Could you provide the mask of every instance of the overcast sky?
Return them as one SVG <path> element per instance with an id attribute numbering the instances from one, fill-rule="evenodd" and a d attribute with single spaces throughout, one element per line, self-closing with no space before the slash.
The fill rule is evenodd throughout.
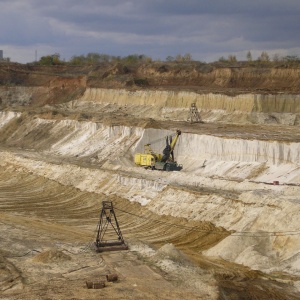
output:
<path id="1" fill-rule="evenodd" d="M 38 60 L 41 56 L 59 53 L 62 59 L 68 60 L 75 55 L 85 55 L 91 52 L 120 56 L 126 56 L 130 54 L 142 54 L 157 59 L 165 60 L 167 56 L 183 55 L 187 53 L 191 54 L 193 59 L 207 62 L 217 60 L 222 56 L 226 57 L 230 54 L 235 55 L 240 60 L 245 60 L 247 51 L 251 51 L 253 58 L 259 56 L 262 51 L 267 51 L 271 57 L 275 54 L 300 56 L 300 0 L 147 0 L 41 0 L 0 0 L 0 50 L 4 50 L 4 57 L 10 57 L 11 61 L 25 63 L 34 61 L 37 55 Z"/>

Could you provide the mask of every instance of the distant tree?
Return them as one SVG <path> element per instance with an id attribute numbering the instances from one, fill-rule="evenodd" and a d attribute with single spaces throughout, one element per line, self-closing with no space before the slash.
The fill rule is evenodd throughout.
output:
<path id="1" fill-rule="evenodd" d="M 143 55 L 133 54 L 131 55 L 129 55 L 121 59 L 124 63 L 131 64 L 145 62 L 151 62 L 152 60 L 152 58 L 142 54 Z"/>
<path id="2" fill-rule="evenodd" d="M 147 63 L 151 63 L 153 61 L 151 57 L 147 57 L 145 61 Z"/>
<path id="3" fill-rule="evenodd" d="M 259 60 L 265 62 L 271 61 L 270 60 L 268 53 L 265 51 L 263 51 L 258 59 Z"/>
<path id="4" fill-rule="evenodd" d="M 69 64 L 74 65 L 84 65 L 86 61 L 86 59 L 84 55 L 80 55 L 82 56 L 71 56 L 73 57 L 69 60 Z"/>
<path id="5" fill-rule="evenodd" d="M 228 61 L 231 62 L 237 62 L 237 59 L 235 55 L 229 55 L 228 57 Z"/>
<path id="6" fill-rule="evenodd" d="M 183 57 L 183 60 L 187 62 L 190 62 L 192 59 L 192 55 L 190 53 L 186 53 Z"/>
<path id="7" fill-rule="evenodd" d="M 112 56 L 111 59 L 111 61 L 116 62 L 121 62 L 122 58 L 121 56 Z"/>
<path id="8" fill-rule="evenodd" d="M 148 63 L 152 61 L 152 58 L 142 54 L 142 55 L 135 54 L 129 55 L 125 57 L 117 56 L 113 56 L 105 54 L 101 54 L 93 52 L 91 52 L 86 55 L 74 56 L 70 59 L 69 64 L 78 65 L 90 64 L 89 65 L 104 63 L 109 62 L 122 62 L 128 64 L 136 63 L 139 62 L 143 62 Z"/>
<path id="9" fill-rule="evenodd" d="M 104 54 L 100 54 L 98 58 L 99 60 L 99 62 L 107 62 L 111 61 L 112 57 L 110 55 Z"/>
<path id="10" fill-rule="evenodd" d="M 60 60 L 60 54 L 58 53 L 54 53 L 56 54 L 46 56 L 42 56 L 39 61 L 38 64 L 43 65 L 58 65 L 63 63 L 64 62 Z"/>
<path id="11" fill-rule="evenodd" d="M 60 54 L 58 53 L 56 53 L 52 55 L 53 63 L 54 65 L 62 63 L 61 59 L 60 58 Z"/>
<path id="12" fill-rule="evenodd" d="M 94 64 L 95 64 L 112 61 L 112 56 L 105 54 L 101 54 L 93 52 L 91 52 L 86 55 L 74 56 L 70 59 L 69 63 L 75 65 Z"/>
<path id="13" fill-rule="evenodd" d="M 143 54 L 138 56 L 138 60 L 141 62 L 146 62 L 147 63 L 152 62 L 152 58 L 147 56 Z"/>
<path id="14" fill-rule="evenodd" d="M 249 52 L 248 50 L 247 54 L 246 58 L 247 56 L 247 61 L 250 62 L 252 61 L 252 55 L 250 51 Z"/>
<path id="15" fill-rule="evenodd" d="M 192 57 L 190 53 L 187 53 L 183 55 L 180 54 L 176 55 L 175 60 L 175 61 L 180 62 L 190 62 L 192 59 Z"/>
<path id="16" fill-rule="evenodd" d="M 39 61 L 38 63 L 41 65 L 53 65 L 53 57 L 50 55 L 46 56 L 42 56 Z"/>
<path id="17" fill-rule="evenodd" d="M 276 52 L 273 56 L 272 60 L 274 61 L 272 62 L 278 62 L 282 60 L 281 56 L 277 53 Z"/>
<path id="18" fill-rule="evenodd" d="M 86 63 L 89 64 L 94 64 L 98 62 L 99 58 L 99 54 L 97 53 L 88 53 L 86 56 Z"/>
<path id="19" fill-rule="evenodd" d="M 183 58 L 181 54 L 177 54 L 175 58 L 175 61 L 178 62 L 182 62 L 183 60 Z"/>
<path id="20" fill-rule="evenodd" d="M 300 60 L 300 58 L 298 56 L 294 55 L 287 55 L 289 56 L 285 56 L 283 59 L 284 61 L 289 62 L 299 62 Z"/>
<path id="21" fill-rule="evenodd" d="M 166 62 L 167 61 L 169 62 L 174 61 L 174 57 L 172 56 L 167 56 L 166 58 Z"/>
<path id="22" fill-rule="evenodd" d="M 226 58 L 223 56 L 219 58 L 218 61 L 221 62 L 227 62 Z"/>
<path id="23" fill-rule="evenodd" d="M 127 63 L 130 64 L 136 63 L 140 60 L 139 59 L 137 54 L 132 54 L 134 55 L 129 55 L 123 58 L 122 60 Z"/>

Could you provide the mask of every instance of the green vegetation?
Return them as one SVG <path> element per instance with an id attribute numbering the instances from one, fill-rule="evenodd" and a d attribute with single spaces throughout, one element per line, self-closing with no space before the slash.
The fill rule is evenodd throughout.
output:
<path id="1" fill-rule="evenodd" d="M 176 61 L 174 62 L 188 62 L 192 61 L 192 57 L 191 54 L 187 53 L 183 55 L 179 54 L 175 56 L 177 57 L 168 56 L 166 59 L 166 61 L 172 62 Z"/>
<path id="2" fill-rule="evenodd" d="M 86 55 L 73 56 L 69 61 L 60 60 L 60 54 L 56 53 L 55 54 L 41 57 L 39 61 L 35 64 L 42 65 L 46 65 L 50 66 L 57 65 L 95 65 L 114 62 L 129 65 L 144 63 L 149 63 L 153 62 L 152 58 L 145 55 L 134 54 L 123 57 L 91 52 Z M 268 66 L 273 67 L 281 66 L 286 67 L 300 67 L 300 58 L 296 55 L 281 56 L 278 54 L 274 54 L 272 58 L 270 56 L 266 51 L 262 51 L 259 57 L 255 60 L 253 59 L 252 52 L 248 51 L 244 60 L 239 61 L 235 54 L 230 54 L 226 59 L 224 56 L 220 57 L 218 61 L 210 63 L 212 64 L 216 64 L 220 66 L 249 66 L 264 67 Z M 200 62 L 198 61 L 194 61 L 191 54 L 187 53 L 183 55 L 179 54 L 174 57 L 172 56 L 167 56 L 164 62 L 171 63 L 183 63 Z"/>
<path id="3" fill-rule="evenodd" d="M 274 54 L 272 58 L 270 58 L 270 56 L 266 51 L 262 51 L 262 52 L 259 57 L 255 60 L 253 60 L 252 54 L 249 50 L 246 55 L 246 61 L 238 61 L 235 55 L 229 55 L 227 59 L 223 57 L 223 56 L 219 58 L 218 62 L 223 64 L 226 65 L 238 65 L 253 66 L 257 66 L 257 67 L 261 66 L 265 67 L 266 66 L 275 67 L 280 66 L 285 67 L 300 66 L 300 59 L 299 57 L 295 55 L 291 56 L 281 56 L 278 54 Z"/>
<path id="4" fill-rule="evenodd" d="M 40 62 L 39 60 L 38 64 L 43 65 L 59 65 L 64 63 L 60 60 L 60 54 L 56 53 L 55 54 L 41 57 Z"/>
<path id="5" fill-rule="evenodd" d="M 105 54 L 93 53 L 89 53 L 86 55 L 74 56 L 67 62 L 60 59 L 60 54 L 56 53 L 55 54 L 41 57 L 41 59 L 36 63 L 39 65 L 61 65 L 65 64 L 74 65 L 91 65 L 104 63 L 115 62 L 120 62 L 128 64 L 142 63 L 148 62 L 152 62 L 151 58 L 144 55 L 140 55 L 136 54 L 125 56 L 127 57 L 113 56 Z"/>

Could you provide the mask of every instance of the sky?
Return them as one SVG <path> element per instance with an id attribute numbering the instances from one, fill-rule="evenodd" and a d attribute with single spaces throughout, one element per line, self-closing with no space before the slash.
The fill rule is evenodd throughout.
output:
<path id="1" fill-rule="evenodd" d="M 221 57 L 236 56 L 238 60 L 246 60 L 246 56 L 249 50 L 254 60 L 265 50 L 271 58 L 276 54 L 281 56 L 292 55 L 300 56 L 300 0 L 163 0 L 45 0 L 0 0 L 0 48 L 3 52 L 4 57 L 9 57 L 11 61 L 23 63 L 33 62 L 44 56 L 59 53 L 61 59 L 68 61 L 71 57 L 93 53 L 106 54 L 116 56 L 125 56 L 133 54 L 145 55 L 157 60 L 164 60 L 169 56 L 190 54 L 194 60 L 206 62 L 216 61 Z"/>

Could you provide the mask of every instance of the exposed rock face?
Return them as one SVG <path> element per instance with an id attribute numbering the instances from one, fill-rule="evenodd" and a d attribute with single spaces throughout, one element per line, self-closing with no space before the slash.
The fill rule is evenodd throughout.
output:
<path id="1" fill-rule="evenodd" d="M 230 67 L 219 64 L 206 64 L 197 62 L 193 62 L 181 64 L 175 63 L 158 63 L 158 62 L 136 65 L 127 66 L 123 64 L 106 63 L 95 66 L 50 66 L 24 65 L 8 63 L 0 63 L 0 85 L 46 86 L 51 81 L 59 79 L 63 81 L 73 82 L 77 81 L 77 85 L 83 85 L 90 87 L 118 88 L 122 85 L 126 87 L 127 82 L 133 79 L 146 79 L 150 85 L 145 88 L 161 88 L 167 90 L 191 90 L 209 92 L 216 92 L 236 94 L 245 93 L 263 93 L 263 94 L 283 92 L 288 93 L 298 93 L 300 90 L 299 84 L 300 72 L 299 68 L 277 65 L 273 67 L 260 65 L 256 67 L 246 66 L 242 64 Z"/>
<path id="2" fill-rule="evenodd" d="M 107 104 L 116 104 L 122 107 L 126 106 L 127 110 L 133 107 L 141 107 L 148 108 L 147 112 L 141 115 L 141 117 L 147 117 L 151 109 L 156 113 L 155 118 L 160 119 L 173 119 L 183 121 L 187 120 L 188 113 L 192 103 L 195 103 L 204 121 L 214 121 L 225 122 L 232 121 L 238 123 L 269 123 L 293 125 L 299 125 L 300 119 L 300 96 L 291 94 L 283 95 L 242 94 L 234 96 L 229 96 L 222 94 L 201 94 L 193 92 L 171 91 L 141 91 L 113 90 L 90 88 L 85 91 L 80 101 Z M 149 116 L 153 117 L 151 111 Z"/>
<path id="3" fill-rule="evenodd" d="M 166 120 L 171 119 L 179 121 L 187 121 L 191 104 L 195 103 L 200 113 L 202 120 L 206 122 L 220 122 L 224 123 L 229 122 L 247 124 L 275 124 L 296 125 L 300 125 L 300 96 L 291 94 L 276 95 L 248 94 L 242 94 L 234 96 L 229 96 L 221 94 L 201 94 L 193 92 L 167 91 L 130 91 L 123 89 L 112 90 L 108 89 L 88 88 L 84 91 L 82 86 L 77 85 L 71 96 L 67 90 L 73 87 L 61 82 L 61 87 L 57 86 L 58 82 L 55 83 L 51 82 L 51 87 L 10 87 L 0 88 L 0 96 L 2 100 L 2 106 L 31 106 L 38 103 L 39 105 L 49 103 L 70 101 L 68 107 L 76 111 L 81 112 L 85 110 L 90 114 L 97 112 L 97 105 L 103 111 L 104 107 L 108 105 L 113 105 L 109 110 L 133 114 L 140 118 L 154 118 L 160 120 Z"/>
<path id="4" fill-rule="evenodd" d="M 151 118 L 165 120 L 186 120 L 191 104 L 195 103 L 200 112 L 203 121 L 210 122 L 225 122 L 256 124 L 273 124 L 300 125 L 300 110 L 299 85 L 300 69 L 239 67 L 235 68 L 218 68 L 212 65 L 179 65 L 153 63 L 130 68 L 122 64 L 83 67 L 57 66 L 49 67 L 0 64 L 0 83 L 4 84 L 0 88 L 1 107 L 14 106 L 40 106 L 73 101 L 73 108 L 103 104 L 117 105 L 116 109 L 132 114 L 138 110 L 139 118 Z"/>
<path id="5" fill-rule="evenodd" d="M 256 91 L 262 90 L 273 93 L 280 91 L 298 92 L 299 90 L 297 83 L 300 77 L 299 69 L 273 68 L 233 67 L 235 68 L 222 67 L 220 68 L 209 65 L 195 63 L 194 65 L 180 66 L 174 66 L 165 64 L 153 66 L 145 65 L 138 69 L 138 73 L 143 76 L 148 76 L 152 79 L 153 85 L 161 86 L 165 85 L 174 86 L 190 86 L 207 88 L 207 91 L 212 90 L 217 90 L 228 89 L 227 91 L 241 90 Z"/>

